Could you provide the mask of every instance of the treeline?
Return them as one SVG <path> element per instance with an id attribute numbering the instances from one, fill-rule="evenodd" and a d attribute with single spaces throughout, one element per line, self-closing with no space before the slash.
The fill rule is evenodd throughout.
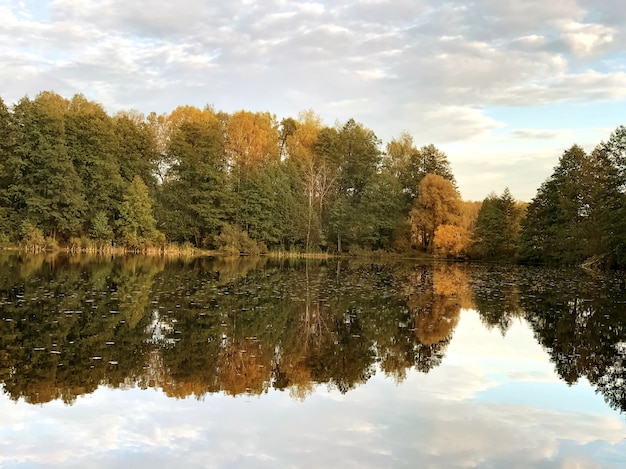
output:
<path id="1" fill-rule="evenodd" d="M 24 98 L 10 108 L 0 101 L 0 148 L 2 165 L 0 179 L 0 232 L 4 240 L 41 248 L 59 243 L 69 246 L 102 248 L 115 244 L 134 249 L 162 246 L 169 242 L 252 253 L 265 250 L 332 251 L 388 249 L 408 244 L 408 220 L 419 182 L 427 173 L 436 173 L 455 183 L 446 155 L 431 145 L 416 149 L 408 133 L 389 143 L 384 153 L 374 132 L 351 120 L 329 128 L 311 111 L 278 122 L 273 114 L 242 111 L 231 114 L 186 106 L 177 108 L 169 114 L 144 116 L 130 112 L 109 116 L 102 107 L 79 94 L 68 100 L 52 92 L 41 92 L 35 99 Z"/>
<path id="2" fill-rule="evenodd" d="M 78 250 L 105 250 L 117 245 L 132 250 L 163 249 L 170 243 L 251 254 L 272 250 L 301 252 L 420 251 L 447 256 L 542 262 L 580 262 L 591 259 L 622 266 L 626 263 L 624 193 L 626 185 L 624 127 L 618 128 L 611 138 L 588 155 L 577 145 L 565 152 L 553 176 L 544 183 L 527 209 L 506 190 L 502 195 L 492 194 L 482 202 L 462 202 L 447 156 L 431 144 L 417 148 L 409 134 L 402 133 L 384 146 L 374 132 L 353 120 L 327 127 L 312 110 L 278 122 L 272 113 L 242 111 L 230 113 L 182 105 L 168 114 L 125 112 L 109 116 L 102 107 L 79 94 L 68 100 L 52 92 L 42 92 L 33 99 L 26 97 L 10 108 L 0 98 L 0 242 L 20 243 L 35 251 L 62 245 Z"/>

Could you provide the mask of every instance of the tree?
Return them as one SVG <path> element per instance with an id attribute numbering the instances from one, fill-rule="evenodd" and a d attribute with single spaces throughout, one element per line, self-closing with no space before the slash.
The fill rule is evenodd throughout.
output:
<path id="1" fill-rule="evenodd" d="M 14 182 L 11 173 L 11 167 L 14 160 L 15 130 L 13 123 L 13 117 L 1 97 L 0 99 L 0 240 L 14 237 L 16 233 L 16 227 L 15 214 L 9 198 L 9 188 Z"/>
<path id="2" fill-rule="evenodd" d="M 283 126 L 281 135 L 285 135 L 284 142 L 285 152 L 288 156 L 288 160 L 300 174 L 304 191 L 307 201 L 307 228 L 305 250 L 309 251 L 311 246 L 320 244 L 323 237 L 321 230 L 322 213 L 329 190 L 334 181 L 326 161 L 324 157 L 325 153 L 316 151 L 319 137 L 322 127 L 321 119 L 311 110 L 300 112 L 297 121 L 286 121 Z"/>
<path id="3" fill-rule="evenodd" d="M 410 206 L 417 196 L 417 189 L 421 180 L 425 174 L 422 169 L 420 163 L 420 154 L 418 149 L 414 146 L 412 136 L 407 132 L 402 132 L 398 138 L 393 138 L 386 146 L 386 153 L 383 162 L 383 166 L 392 176 L 398 180 L 407 196 L 407 206 Z"/>
<path id="4" fill-rule="evenodd" d="M 231 166 L 236 173 L 247 168 L 258 168 L 270 162 L 276 162 L 280 159 L 279 132 L 275 116 L 268 113 L 254 113 L 246 111 L 239 111 L 230 116 L 227 123 L 227 136 L 225 149 Z"/>
<path id="5" fill-rule="evenodd" d="M 352 118 L 334 134 L 328 131 L 323 135 L 327 140 L 322 148 L 331 166 L 335 168 L 336 194 L 338 209 L 332 208 L 329 226 L 337 241 L 338 250 L 341 251 L 341 238 L 346 237 L 354 239 L 358 238 L 358 207 L 369 185 L 376 174 L 381 161 L 380 142 L 374 132 L 357 123 Z M 351 220 L 346 219 L 347 214 L 350 214 Z"/>
<path id="6" fill-rule="evenodd" d="M 209 109 L 180 123 L 172 135 L 166 151 L 171 164 L 162 188 L 162 206 L 159 218 L 164 226 L 168 236 L 178 241 L 193 240 L 197 247 L 211 242 L 212 237 L 217 235 L 231 207 L 231 193 L 227 184 L 227 173 L 222 124 Z"/>
<path id="7" fill-rule="evenodd" d="M 434 145 L 430 144 L 431 145 L 424 146 L 420 149 L 419 156 L 421 160 L 421 170 L 424 176 L 427 174 L 436 174 L 441 176 L 448 181 L 456 188 L 456 182 L 446 155 L 443 151 L 437 149 Z"/>
<path id="8" fill-rule="evenodd" d="M 160 155 L 155 136 L 149 123 L 145 122 L 143 116 L 127 112 L 116 114 L 113 120 L 114 131 L 117 145 L 115 150 L 121 178 L 129 185 L 136 176 L 140 176 L 152 193 L 156 190 Z"/>
<path id="9" fill-rule="evenodd" d="M 51 92 L 42 92 L 33 100 L 24 97 L 14 108 L 14 117 L 17 131 L 13 157 L 10 162 L 9 174 L 12 184 L 7 192 L 12 205 L 22 218 L 28 219 L 43 229 L 45 235 L 55 236 L 59 234 L 65 238 L 79 233 L 86 208 L 83 184 L 74 167 L 68 153 L 64 117 L 69 105 L 67 100 Z"/>
<path id="10" fill-rule="evenodd" d="M 136 249 L 140 247 L 147 242 L 150 243 L 157 241 L 160 234 L 156 227 L 156 221 L 153 215 L 152 204 L 147 187 L 140 177 L 136 176 L 123 197 L 123 201 L 120 207 L 119 219 L 117 221 L 118 229 L 123 242 L 128 247 Z"/>
<path id="11" fill-rule="evenodd" d="M 471 239 L 469 234 L 465 228 L 461 226 L 446 224 L 442 224 L 436 228 L 434 238 L 434 246 L 443 256 L 462 257 L 468 253 L 471 243 Z"/>
<path id="12" fill-rule="evenodd" d="M 346 194 L 351 198 L 358 199 L 377 170 L 381 160 L 380 142 L 372 130 L 367 129 L 350 118 L 338 132 L 338 144 L 336 157 L 338 162 L 339 175 L 338 184 L 340 192 Z"/>
<path id="13" fill-rule="evenodd" d="M 521 207 L 512 196 L 507 187 L 501 196 L 491 193 L 483 202 L 477 217 L 474 240 L 476 253 L 480 257 L 492 260 L 511 260 L 515 258 L 518 247 L 520 224 L 523 213 Z"/>
<path id="14" fill-rule="evenodd" d="M 81 95 L 76 95 L 69 101 L 67 111 L 64 115 L 65 137 L 68 155 L 85 189 L 85 199 L 84 222 L 92 220 L 97 212 L 105 212 L 108 217 L 113 217 L 116 212 L 121 201 L 120 197 L 123 191 L 123 184 L 116 155 L 116 149 L 117 140 L 114 133 L 113 121 L 99 104 L 91 102 Z"/>
<path id="15" fill-rule="evenodd" d="M 606 231 L 610 261 L 621 267 L 626 266 L 626 142 L 626 127 L 622 125 L 616 128 L 607 142 L 603 142 L 595 149 L 594 154 L 598 159 L 605 160 L 614 168 L 613 177 L 608 181 L 604 183 L 610 186 L 610 194 L 605 197 L 605 203 L 608 207 L 601 229 Z"/>
<path id="16" fill-rule="evenodd" d="M 97 212 L 91 221 L 91 226 L 89 232 L 90 235 L 101 244 L 108 242 L 113 238 L 113 230 L 109 224 L 109 219 L 108 221 L 107 214 L 103 211 L 99 211 L 101 212 Z"/>
<path id="17" fill-rule="evenodd" d="M 461 209 L 461 199 L 459 193 L 451 182 L 436 174 L 427 174 L 420 183 L 418 190 L 419 194 L 409 215 L 413 241 L 426 252 L 433 252 L 435 232 L 440 225 L 458 225 L 460 221 Z"/>
<path id="18" fill-rule="evenodd" d="M 456 182 L 446 155 L 432 144 L 425 146 L 418 150 L 414 145 L 412 136 L 407 132 L 402 132 L 399 137 L 391 140 L 386 147 L 386 154 L 383 165 L 401 184 L 404 192 L 407 196 L 407 202 L 409 209 L 417 196 L 419 184 L 426 174 L 437 174 L 448 180 L 456 187 Z"/>

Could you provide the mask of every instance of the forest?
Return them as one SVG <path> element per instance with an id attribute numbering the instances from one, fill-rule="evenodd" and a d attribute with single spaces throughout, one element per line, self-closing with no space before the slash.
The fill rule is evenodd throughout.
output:
<path id="1" fill-rule="evenodd" d="M 101 105 L 78 94 L 69 99 L 47 90 L 33 98 L 25 97 L 9 107 L 0 97 L 0 243 L 5 246 L 19 245 L 33 251 L 63 248 L 75 251 L 106 251 L 114 248 L 137 252 L 183 246 L 254 255 L 272 251 L 300 253 L 417 253 L 454 258 L 535 263 L 622 267 L 626 266 L 626 127 L 620 126 L 589 154 L 576 144 L 564 151 L 552 174 L 529 203 L 516 201 L 508 189 L 477 202 L 462 201 L 447 155 L 431 144 L 418 147 L 406 131 L 384 145 L 372 130 L 351 119 L 328 127 L 311 109 L 280 121 L 270 112 L 239 111 L 230 114 L 207 107 L 180 106 L 168 114 L 122 112 L 110 116 Z"/>

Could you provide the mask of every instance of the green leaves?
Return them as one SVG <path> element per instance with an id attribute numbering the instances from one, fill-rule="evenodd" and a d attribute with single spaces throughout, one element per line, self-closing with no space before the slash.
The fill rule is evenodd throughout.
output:
<path id="1" fill-rule="evenodd" d="M 128 247 L 136 249 L 140 247 L 146 242 L 153 242 L 157 241 L 159 233 L 156 227 L 156 221 L 153 215 L 152 208 L 152 203 L 148 193 L 147 187 L 140 177 L 136 176 L 124 195 L 117 224 L 119 232 L 123 241 Z"/>
<path id="2" fill-rule="evenodd" d="M 512 196 L 507 187 L 502 195 L 498 196 L 492 193 L 484 200 L 478 213 L 475 231 L 475 250 L 477 255 L 483 259 L 511 261 L 515 259 L 518 246 L 520 223 L 523 213 L 522 209 Z"/>
<path id="3" fill-rule="evenodd" d="M 615 163 L 616 159 L 608 154 L 603 144 L 588 155 L 581 147 L 574 145 L 563 154 L 551 177 L 542 184 L 533 200 L 528 207 L 527 216 L 522 223 L 521 242 L 521 256 L 525 261 L 572 264 L 579 263 L 593 256 L 607 256 L 615 258 L 619 244 L 623 238 L 623 226 L 615 218 L 615 214 L 619 213 L 624 203 L 624 196 L 620 193 Z"/>

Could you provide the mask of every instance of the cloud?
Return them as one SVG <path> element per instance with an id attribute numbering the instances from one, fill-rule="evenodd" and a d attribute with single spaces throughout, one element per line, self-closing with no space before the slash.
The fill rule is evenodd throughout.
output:
<path id="1" fill-rule="evenodd" d="M 561 24 L 562 31 L 561 35 L 565 42 L 570 46 L 573 53 L 578 56 L 584 56 L 594 54 L 600 49 L 606 49 L 606 46 L 612 43 L 614 38 L 615 33 L 613 29 L 604 25 L 594 24 L 582 24 L 577 22 L 569 21 Z"/>

